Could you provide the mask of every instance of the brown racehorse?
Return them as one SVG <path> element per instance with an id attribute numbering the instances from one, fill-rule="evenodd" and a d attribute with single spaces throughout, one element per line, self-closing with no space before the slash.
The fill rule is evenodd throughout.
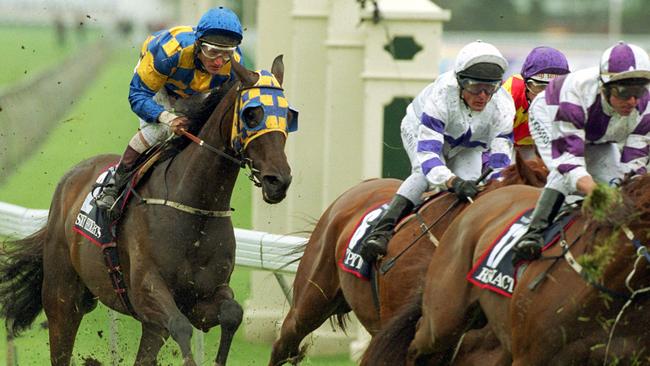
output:
<path id="1" fill-rule="evenodd" d="M 237 159 L 249 161 L 256 178 L 261 184 L 264 200 L 275 204 L 284 198 L 291 180 L 290 169 L 284 151 L 287 129 L 271 129 L 263 119 L 262 106 L 242 110 L 242 114 L 235 114 L 242 92 L 259 88 L 258 81 L 273 79 L 232 63 L 237 79 L 221 91 L 218 99 L 208 98 L 203 109 L 207 112 L 198 136 L 205 144 L 191 144 L 174 157 L 158 165 L 137 189 L 139 196 L 165 199 L 203 210 L 224 213 L 218 216 L 198 215 L 162 205 L 130 205 L 119 223 L 118 249 L 130 301 L 143 328 L 135 365 L 155 365 L 158 351 L 170 335 L 179 345 L 185 366 L 195 365 L 191 350 L 192 326 L 205 331 L 217 325 L 221 326 L 221 338 L 215 365 L 225 365 L 234 333 L 242 321 L 242 308 L 234 299 L 229 283 L 235 260 L 235 237 L 229 213 L 231 194 L 240 169 Z M 7 244 L 0 268 L 0 306 L 12 333 L 17 333 L 29 326 L 43 308 L 49 323 L 51 365 L 69 365 L 77 330 L 83 315 L 95 308 L 98 299 L 112 309 L 128 314 L 112 287 L 100 250 L 72 229 L 83 201 L 101 171 L 118 159 L 116 155 L 103 155 L 83 161 L 65 175 L 55 191 L 46 226 L 28 238 Z M 231 137 L 242 136 L 261 123 L 266 127 L 240 151 L 232 147 Z M 276 93 L 283 78 L 283 59 L 277 57 L 272 66 Z M 293 112 L 289 111 L 288 119 L 294 118 Z"/>
<path id="2" fill-rule="evenodd" d="M 342 194 L 327 209 L 320 218 L 307 243 L 297 271 L 293 286 L 293 302 L 283 323 L 279 339 L 274 343 L 269 366 L 300 362 L 304 352 L 300 347 L 301 341 L 329 318 L 336 316 L 340 326 L 344 328 L 344 315 L 352 310 L 365 328 L 372 334 L 376 333 L 386 321 L 405 305 L 422 285 L 422 276 L 435 249 L 429 235 L 425 235 L 396 261 L 394 267 L 384 275 L 378 276 L 379 312 L 375 305 L 370 283 L 340 269 L 337 264 L 352 233 L 364 212 L 391 199 L 401 182 L 393 179 L 377 179 L 362 182 Z M 432 236 L 439 238 L 452 220 L 467 204 L 457 204 L 455 195 L 445 194 L 433 199 L 420 213 L 424 223 L 430 225 L 438 218 L 442 218 L 429 230 Z M 548 172 L 541 160 L 525 162 L 517 157 L 517 163 L 503 171 L 504 182 L 488 185 L 493 187 L 521 183 L 543 186 Z M 402 225 L 391 241 L 386 258 L 392 258 L 402 251 L 416 238 L 422 234 L 422 224 L 415 218 Z"/>
<path id="3" fill-rule="evenodd" d="M 422 318 L 410 317 L 405 313 L 395 316 L 413 329 L 418 322 L 416 335 L 410 345 L 410 357 L 417 364 L 443 364 L 465 328 L 472 325 L 468 322 L 472 313 L 481 312 L 507 352 L 500 365 L 646 365 L 650 363 L 650 319 L 645 312 L 650 304 L 650 260 L 643 242 L 647 240 L 650 221 L 650 194 L 647 189 L 650 177 L 646 175 L 624 183 L 622 190 L 623 201 L 605 223 L 594 220 L 589 214 L 579 214 L 574 224 L 566 232 L 564 241 L 570 245 L 570 253 L 580 261 L 588 256 L 602 259 L 591 262 L 592 276 L 578 273 L 562 255 L 562 248 L 556 245 L 543 254 L 550 259 L 531 262 L 518 280 L 512 299 L 473 286 L 465 278 L 473 264 L 513 219 L 514 215 L 535 205 L 539 191 L 531 187 L 514 186 L 487 193 L 458 216 L 441 238 L 441 243 L 428 268 L 422 303 Z M 376 338 L 387 336 L 395 341 L 389 343 L 396 348 L 408 347 L 408 343 L 395 331 L 409 328 L 396 321 Z M 386 360 L 387 354 L 376 348 L 365 358 L 385 361 L 392 365 L 403 364 L 403 360 Z M 630 238 L 623 233 L 621 221 L 629 228 Z M 643 247 L 638 253 L 634 246 Z"/>

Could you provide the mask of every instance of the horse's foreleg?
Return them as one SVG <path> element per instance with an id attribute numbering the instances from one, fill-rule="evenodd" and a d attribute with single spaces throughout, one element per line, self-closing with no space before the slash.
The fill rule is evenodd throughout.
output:
<path id="1" fill-rule="evenodd" d="M 169 336 L 169 332 L 166 329 L 155 324 L 142 322 L 142 333 L 138 353 L 136 358 L 135 365 L 144 365 L 142 366 L 150 365 L 154 366 L 157 365 L 156 361 L 159 351 Z"/>
<path id="2" fill-rule="evenodd" d="M 243 315 L 243 310 L 240 304 L 233 299 L 227 299 L 222 302 L 219 308 L 219 321 L 221 325 L 221 334 L 219 348 L 216 358 L 215 363 L 216 366 L 225 366 L 228 355 L 235 332 L 239 327 L 242 321 Z"/>
<path id="3" fill-rule="evenodd" d="M 158 274 L 146 269 L 144 265 L 139 268 L 132 268 L 131 273 L 132 302 L 135 310 L 141 317 L 141 321 L 151 323 L 166 329 L 179 346 L 184 362 L 183 366 L 195 366 L 196 364 L 192 355 L 191 346 L 192 326 L 186 316 L 179 310 L 171 293 L 163 279 Z"/>

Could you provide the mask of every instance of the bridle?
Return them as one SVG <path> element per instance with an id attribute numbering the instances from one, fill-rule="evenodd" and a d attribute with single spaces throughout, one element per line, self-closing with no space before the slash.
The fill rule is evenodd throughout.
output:
<path id="1" fill-rule="evenodd" d="M 271 73 L 263 71 L 258 73 L 261 77 L 253 86 L 242 87 L 241 81 L 237 87 L 237 95 L 233 114 L 231 140 L 230 146 L 220 149 L 207 143 L 195 135 L 183 129 L 181 134 L 200 147 L 218 155 L 243 169 L 249 168 L 248 178 L 258 187 L 262 186 L 259 176 L 260 171 L 254 167 L 253 160 L 245 156 L 244 150 L 250 141 L 266 133 L 277 131 L 283 133 L 286 137 L 290 128 L 287 121 L 289 110 L 287 102 L 286 104 L 287 114 L 284 118 L 284 124 L 280 123 L 280 119 L 276 116 L 275 126 L 269 127 L 267 121 L 269 117 L 265 112 L 265 117 L 258 126 L 252 129 L 247 127 L 241 120 L 241 110 L 243 97 L 247 92 L 258 90 L 258 95 L 262 95 L 262 90 L 272 90 L 277 98 L 271 98 L 272 103 L 276 103 L 280 96 L 284 99 L 283 90 Z M 165 199 L 140 197 L 133 191 L 135 195 L 139 197 L 141 203 L 147 204 L 168 206 L 183 212 L 206 217 L 231 217 L 231 210 L 206 210 L 193 207 Z M 221 116 L 220 126 L 223 126 L 227 112 Z M 262 78 L 271 85 L 259 85 Z M 266 104 L 262 103 L 260 106 L 264 108 Z M 234 154 L 228 153 L 230 149 Z"/>

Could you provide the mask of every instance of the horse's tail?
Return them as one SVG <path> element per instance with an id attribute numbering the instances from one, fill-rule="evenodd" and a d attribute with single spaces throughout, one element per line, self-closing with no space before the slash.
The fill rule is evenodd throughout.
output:
<path id="1" fill-rule="evenodd" d="M 43 248 L 48 229 L 44 227 L 35 233 L 23 239 L 5 242 L 4 247 L 0 253 L 0 317 L 6 319 L 6 326 L 11 335 L 15 336 L 30 326 L 43 308 L 41 294 L 43 278 Z"/>
<path id="2" fill-rule="evenodd" d="M 422 295 L 420 292 L 409 305 L 408 305 L 399 313 L 378 333 L 374 335 L 361 360 L 361 366 L 389 366 L 405 365 L 409 346 L 415 335 L 416 325 L 422 314 Z"/>

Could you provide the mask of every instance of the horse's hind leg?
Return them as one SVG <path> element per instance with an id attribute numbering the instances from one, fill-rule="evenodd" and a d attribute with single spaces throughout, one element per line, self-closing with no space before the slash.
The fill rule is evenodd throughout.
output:
<path id="1" fill-rule="evenodd" d="M 156 362 L 159 351 L 169 336 L 169 332 L 166 329 L 155 324 L 142 322 L 142 333 L 138 353 L 136 358 L 135 365 L 144 366 L 150 365 L 154 366 L 158 364 Z"/>
<path id="2" fill-rule="evenodd" d="M 274 342 L 269 366 L 281 365 L 288 362 L 295 364 L 301 360 L 302 352 L 299 348 L 302 340 L 321 325 L 340 308 L 344 307 L 349 311 L 339 290 L 337 274 L 327 271 L 332 276 L 328 280 L 315 278 L 301 281 L 298 273 L 294 287 L 294 302 L 283 322 L 279 338 Z M 314 271 L 323 273 L 326 271 Z"/>
<path id="3" fill-rule="evenodd" d="M 88 300 L 90 295 L 72 267 L 60 264 L 61 256 L 49 256 L 50 260 L 55 259 L 59 264 L 54 268 L 49 264 L 47 258 L 44 264 L 45 276 L 43 282 L 42 296 L 44 309 L 48 320 L 51 364 L 54 366 L 66 366 L 70 364 L 76 334 L 83 315 L 90 308 Z M 53 279 L 55 273 L 57 277 Z"/>

